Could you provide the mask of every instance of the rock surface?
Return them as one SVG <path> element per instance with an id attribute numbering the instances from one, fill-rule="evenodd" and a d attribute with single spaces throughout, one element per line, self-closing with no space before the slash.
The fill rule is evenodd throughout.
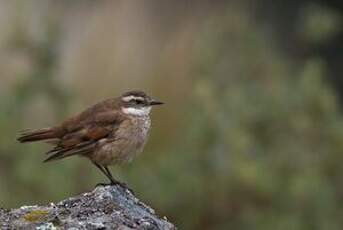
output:
<path id="1" fill-rule="evenodd" d="M 0 230 L 13 229 L 35 229 L 39 230 L 68 229 L 72 230 L 83 229 L 112 229 L 127 230 L 134 229 L 157 230 L 165 230 L 176 229 L 173 224 L 164 219 L 159 218 L 151 208 L 141 202 L 127 190 L 119 186 L 110 186 L 102 187 L 95 188 L 92 192 L 82 194 L 78 196 L 66 199 L 56 204 L 52 203 L 46 206 L 24 206 L 17 209 L 8 210 L 0 209 Z"/>

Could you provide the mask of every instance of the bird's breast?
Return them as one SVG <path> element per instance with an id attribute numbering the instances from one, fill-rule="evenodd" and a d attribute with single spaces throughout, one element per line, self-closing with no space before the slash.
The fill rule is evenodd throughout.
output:
<path id="1" fill-rule="evenodd" d="M 151 122 L 149 117 L 137 117 L 133 118 L 132 118 L 125 123 L 123 125 L 117 132 L 116 136 L 119 138 L 123 138 L 128 139 L 138 144 L 143 143 L 145 143 L 146 140 L 150 130 Z"/>
<path id="2" fill-rule="evenodd" d="M 109 142 L 102 145 L 99 148 L 96 154 L 99 163 L 103 165 L 116 164 L 130 161 L 143 151 L 144 146 L 148 137 L 151 123 L 150 118 L 132 118 L 122 122 L 118 129 L 113 133 L 113 140 Z"/>

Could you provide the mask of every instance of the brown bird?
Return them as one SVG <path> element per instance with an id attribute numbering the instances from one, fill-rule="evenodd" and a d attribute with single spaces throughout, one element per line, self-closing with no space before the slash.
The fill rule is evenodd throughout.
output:
<path id="1" fill-rule="evenodd" d="M 23 132 L 17 140 L 23 143 L 28 142 L 43 141 L 54 145 L 54 148 L 47 152 L 48 156 L 43 162 L 53 161 L 76 155 L 86 157 L 110 180 L 111 184 L 116 184 L 125 185 L 113 178 L 108 166 L 131 161 L 137 154 L 141 153 L 146 142 L 150 128 L 151 123 L 149 114 L 152 106 L 164 104 L 161 102 L 153 99 L 142 91 L 131 91 L 125 93 L 119 97 L 105 100 L 88 108 L 79 114 L 68 119 L 58 126 Z"/>

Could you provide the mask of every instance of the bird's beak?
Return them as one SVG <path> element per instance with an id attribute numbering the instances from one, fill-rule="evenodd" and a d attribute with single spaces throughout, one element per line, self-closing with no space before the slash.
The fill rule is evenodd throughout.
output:
<path id="1" fill-rule="evenodd" d="M 150 102 L 150 104 L 151 106 L 156 105 L 160 105 L 165 104 L 163 102 L 156 100 L 152 99 Z"/>

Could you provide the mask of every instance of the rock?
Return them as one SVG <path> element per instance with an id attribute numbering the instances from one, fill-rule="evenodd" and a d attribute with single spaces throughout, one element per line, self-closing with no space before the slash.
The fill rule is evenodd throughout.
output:
<path id="1" fill-rule="evenodd" d="M 42 230 L 67 229 L 71 230 L 86 229 L 110 229 L 129 230 L 133 229 L 156 230 L 171 230 L 177 228 L 165 219 L 158 218 L 153 209 L 141 202 L 128 190 L 116 185 L 112 186 L 101 186 L 96 188 L 91 192 L 82 194 L 78 196 L 66 199 L 56 204 L 52 203 L 46 206 L 23 206 L 17 209 L 8 210 L 0 209 L 0 230 L 13 229 L 31 229 Z"/>

